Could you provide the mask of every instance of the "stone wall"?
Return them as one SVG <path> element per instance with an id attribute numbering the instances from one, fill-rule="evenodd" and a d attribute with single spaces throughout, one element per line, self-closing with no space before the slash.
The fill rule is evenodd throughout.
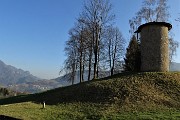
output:
<path id="1" fill-rule="evenodd" d="M 141 71 L 155 71 L 164 72 L 169 71 L 169 49 L 168 34 L 168 30 L 169 30 L 167 26 L 162 25 L 158 25 L 154 24 L 155 25 L 147 25 L 141 28 L 141 35 L 140 33 L 141 39 L 140 37 L 141 43 Z"/>

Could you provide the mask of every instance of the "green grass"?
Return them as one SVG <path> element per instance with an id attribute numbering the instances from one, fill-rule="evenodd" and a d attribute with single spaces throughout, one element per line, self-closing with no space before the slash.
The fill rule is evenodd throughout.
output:
<path id="1" fill-rule="evenodd" d="M 19 103 L 7 105 L 1 105 L 0 108 L 0 114 L 3 115 L 11 116 L 15 118 L 18 118 L 28 120 L 34 120 L 32 119 L 41 120 L 100 120 L 98 119 L 105 120 L 160 120 L 158 119 L 167 120 L 176 120 L 180 119 L 180 111 L 174 110 L 175 109 L 170 110 L 152 111 L 138 112 L 140 111 L 128 112 L 119 112 L 117 111 L 115 112 L 113 107 L 98 104 L 78 103 L 61 104 L 57 105 L 47 105 L 45 109 L 42 109 L 42 105 L 29 102 L 24 102 L 26 103 Z"/>
<path id="2" fill-rule="evenodd" d="M 36 94 L 28 95 L 24 95 L 3 99 L 0 100 L 0 114 L 10 116 L 17 118 L 26 119 L 45 119 L 49 120 L 58 119 L 76 119 L 80 120 L 93 119 L 112 120 L 116 119 L 123 120 L 134 120 L 138 119 L 142 120 L 167 119 L 176 120 L 180 119 L 180 73 L 176 72 L 170 73 L 162 73 L 149 72 L 145 73 L 124 73 L 115 75 L 111 77 L 95 80 L 67 87 L 59 88 L 45 92 Z M 45 109 L 42 109 L 42 105 L 39 103 L 46 101 L 47 105 Z"/>

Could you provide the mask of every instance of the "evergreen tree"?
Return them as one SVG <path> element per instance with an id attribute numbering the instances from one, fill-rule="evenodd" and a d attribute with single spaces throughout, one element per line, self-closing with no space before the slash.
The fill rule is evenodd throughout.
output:
<path id="1" fill-rule="evenodd" d="M 130 42 L 126 52 L 126 58 L 124 58 L 125 63 L 124 68 L 125 71 L 131 71 L 135 72 L 140 71 L 141 62 L 140 49 L 140 44 L 137 40 L 135 36 L 133 36 Z"/>

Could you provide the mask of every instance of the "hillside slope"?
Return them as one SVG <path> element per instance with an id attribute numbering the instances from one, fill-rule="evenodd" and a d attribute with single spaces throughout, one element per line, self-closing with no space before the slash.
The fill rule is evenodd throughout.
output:
<path id="1" fill-rule="evenodd" d="M 4 87 L 15 91 L 22 92 L 33 93 L 47 90 L 59 87 L 59 86 L 63 86 L 60 83 L 53 80 L 44 80 L 35 76 L 32 75 L 29 71 L 25 71 L 21 69 L 19 69 L 13 66 L 5 64 L 4 62 L 0 60 L 0 85 Z"/>
<path id="2" fill-rule="evenodd" d="M 25 71 L 21 69 L 18 69 L 10 65 L 6 65 L 3 61 L 0 60 L 0 84 L 4 86 L 12 85 L 17 84 L 29 82 L 35 81 L 41 79 L 34 76 L 32 74 L 31 75 L 29 71 Z"/>
<path id="3" fill-rule="evenodd" d="M 161 106 L 159 107 L 176 108 L 180 108 L 180 73 L 155 73 L 137 73 L 131 74 L 127 73 L 123 73 L 115 75 L 114 76 L 82 83 L 76 85 L 65 87 L 60 88 L 41 93 L 29 95 L 22 96 L 18 96 L 11 98 L 4 99 L 0 100 L 0 104 L 6 104 L 24 102 L 32 101 L 40 103 L 38 102 L 46 101 L 46 104 L 52 105 L 52 104 L 80 102 L 85 103 L 111 104 L 117 104 L 120 108 L 135 109 L 146 109 Z"/>

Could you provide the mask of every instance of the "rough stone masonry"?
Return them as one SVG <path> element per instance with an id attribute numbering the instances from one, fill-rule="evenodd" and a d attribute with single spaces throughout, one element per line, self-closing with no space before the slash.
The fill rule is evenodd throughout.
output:
<path id="1" fill-rule="evenodd" d="M 164 22 L 150 22 L 139 26 L 139 27 L 137 31 L 134 33 L 140 33 L 141 49 L 141 71 L 145 72 L 165 72 L 169 71 L 169 47 L 168 32 L 172 27 L 172 25 L 168 23 Z"/>

